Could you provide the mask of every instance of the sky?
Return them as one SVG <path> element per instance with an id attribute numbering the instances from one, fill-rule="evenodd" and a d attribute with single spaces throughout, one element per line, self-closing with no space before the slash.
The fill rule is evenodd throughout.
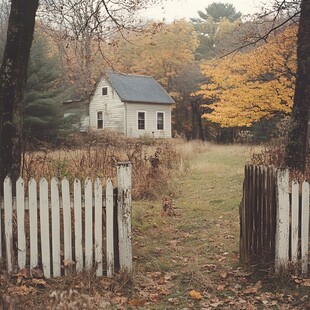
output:
<path id="1" fill-rule="evenodd" d="M 171 22 L 176 19 L 186 18 L 188 20 L 191 18 L 195 18 L 199 17 L 197 13 L 198 10 L 205 12 L 205 8 L 209 5 L 214 2 L 218 2 L 229 3 L 233 4 L 237 11 L 241 11 L 243 15 L 257 13 L 262 6 L 263 0 L 229 0 L 225 1 L 217 0 L 163 0 L 162 4 L 159 4 L 148 9 L 146 11 L 143 15 L 148 18 L 151 19 L 162 21 L 163 19 L 168 22 Z"/>

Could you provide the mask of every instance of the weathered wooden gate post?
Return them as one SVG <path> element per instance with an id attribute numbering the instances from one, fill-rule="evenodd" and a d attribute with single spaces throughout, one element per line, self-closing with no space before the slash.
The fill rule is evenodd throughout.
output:
<path id="1" fill-rule="evenodd" d="M 117 172 L 118 194 L 117 201 L 118 199 L 118 211 L 117 215 L 118 221 L 119 243 L 119 255 L 120 271 L 132 272 L 132 241 L 131 218 L 132 209 L 131 186 L 131 162 L 121 162 L 117 164 Z"/>

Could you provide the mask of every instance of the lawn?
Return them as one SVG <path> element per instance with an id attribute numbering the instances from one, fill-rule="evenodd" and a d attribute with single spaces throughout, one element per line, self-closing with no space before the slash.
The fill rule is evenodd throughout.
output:
<path id="1" fill-rule="evenodd" d="M 290 277 L 274 278 L 267 270 L 254 272 L 253 269 L 247 269 L 239 265 L 239 209 L 242 193 L 244 166 L 250 159 L 253 148 L 246 146 L 229 145 L 225 146 L 211 145 L 204 151 L 197 153 L 191 158 L 188 170 L 174 179 L 176 191 L 170 203 L 173 209 L 172 215 L 168 215 L 162 212 L 163 203 L 159 201 L 141 202 L 133 202 L 133 249 L 135 258 L 134 265 L 134 286 L 129 304 L 147 309 L 295 309 L 303 309 L 307 303 L 307 287 L 299 287 Z"/>

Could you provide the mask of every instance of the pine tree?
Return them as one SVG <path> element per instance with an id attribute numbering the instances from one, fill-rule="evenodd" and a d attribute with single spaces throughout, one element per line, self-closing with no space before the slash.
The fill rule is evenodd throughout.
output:
<path id="1" fill-rule="evenodd" d="M 56 139 L 62 126 L 63 120 L 62 103 L 65 96 L 63 90 L 59 82 L 61 71 L 60 64 L 57 56 L 54 52 L 50 52 L 50 48 L 47 39 L 40 35 L 36 35 L 31 52 L 25 98 L 25 107 L 24 130 L 23 129 L 24 139 L 27 141 L 34 139 L 48 141 L 50 142 Z"/>

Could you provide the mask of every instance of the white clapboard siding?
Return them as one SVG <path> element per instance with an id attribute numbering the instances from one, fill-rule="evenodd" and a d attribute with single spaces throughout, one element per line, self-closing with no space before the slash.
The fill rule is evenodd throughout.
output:
<path id="1" fill-rule="evenodd" d="M 302 215 L 301 232 L 301 252 L 302 272 L 303 274 L 307 274 L 308 270 L 308 266 L 309 238 L 309 183 L 305 182 L 303 182 L 302 187 L 302 206 L 301 210 Z"/>
<path id="2" fill-rule="evenodd" d="M 33 179 L 31 179 L 28 185 L 29 205 L 29 221 L 30 229 L 29 227 L 30 237 L 30 270 L 38 266 L 38 215 L 37 194 L 37 182 Z"/>
<path id="3" fill-rule="evenodd" d="M 94 212 L 95 222 L 95 229 L 94 234 L 95 242 L 94 247 L 95 245 L 95 260 L 97 267 L 96 273 L 98 276 L 102 275 L 103 269 L 103 258 L 102 237 L 102 233 L 103 233 L 101 229 L 102 225 L 102 203 L 103 205 L 102 196 L 102 183 L 101 181 L 98 177 L 95 182 L 95 196 L 94 194 L 95 200 L 95 208 Z"/>
<path id="4" fill-rule="evenodd" d="M 277 181 L 277 197 L 278 207 L 276 221 L 276 229 L 275 252 L 275 268 L 276 272 L 280 272 L 282 270 L 287 270 L 288 266 L 289 256 L 289 228 L 290 216 L 289 193 L 289 174 L 288 170 L 282 170 L 278 172 Z"/>
<path id="5" fill-rule="evenodd" d="M 16 183 L 16 203 L 17 207 L 16 211 L 17 215 L 17 223 L 18 237 L 17 241 L 18 247 L 18 266 L 21 270 L 22 269 L 26 267 L 26 247 L 25 226 L 25 196 L 24 183 L 23 178 L 19 177 Z"/>
<path id="6" fill-rule="evenodd" d="M 117 202 L 114 198 L 114 190 L 111 178 L 107 180 L 105 192 L 102 187 L 102 181 L 97 178 L 93 184 L 90 178 L 86 179 L 83 190 L 80 180 L 75 179 L 72 188 L 66 178 L 59 182 L 56 178 L 52 178 L 50 183 L 43 177 L 38 183 L 32 178 L 27 185 L 21 177 L 16 183 L 16 200 L 13 196 L 13 188 L 10 178 L 6 178 L 3 185 L 4 197 L 0 199 L 0 215 L 3 211 L 3 220 L 0 216 L 0 233 L 4 232 L 3 240 L 6 244 L 0 253 L 0 258 L 4 257 L 4 263 L 7 271 L 11 273 L 17 269 L 29 268 L 31 274 L 36 267 L 42 269 L 45 277 L 57 277 L 68 274 L 74 270 L 78 272 L 95 268 L 98 276 L 106 275 L 110 277 L 114 275 L 114 268 L 115 264 L 114 249 L 118 245 L 121 269 L 131 272 L 132 268 L 131 235 L 131 167 L 129 163 L 118 164 L 118 180 L 120 188 Z M 118 212 L 117 226 L 121 237 L 120 241 L 114 237 L 116 217 L 114 210 L 116 202 L 123 205 L 117 206 Z M 27 187 L 28 197 L 24 194 Z M 72 196 L 70 192 L 71 187 L 74 191 Z M 17 222 L 13 226 L 13 217 Z"/>

